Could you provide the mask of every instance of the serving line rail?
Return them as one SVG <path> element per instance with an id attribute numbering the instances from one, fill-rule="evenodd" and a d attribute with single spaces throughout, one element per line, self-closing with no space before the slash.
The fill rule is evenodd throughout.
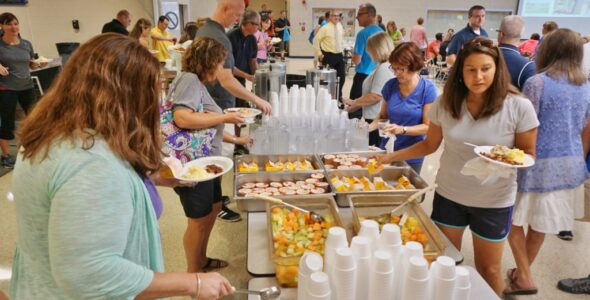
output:
<path id="1" fill-rule="evenodd" d="M 268 240 L 267 216 L 265 212 L 252 212 L 248 214 L 247 229 L 248 233 L 247 244 L 247 271 L 254 276 L 275 276 L 275 267 L 273 263 L 270 259 Z M 350 208 L 339 207 L 340 216 L 349 237 L 352 237 L 352 213 Z M 455 260 L 458 265 L 463 261 L 463 256 L 450 242 L 441 232 L 447 246 L 445 249 L 445 255 L 450 257 Z"/>

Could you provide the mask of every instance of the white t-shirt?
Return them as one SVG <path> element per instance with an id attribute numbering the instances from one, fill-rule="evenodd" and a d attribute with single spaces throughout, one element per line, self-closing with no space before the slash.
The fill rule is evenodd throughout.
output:
<path id="1" fill-rule="evenodd" d="M 442 106 L 439 100 L 434 102 L 428 114 L 431 123 L 441 127 L 444 140 L 444 150 L 440 159 L 440 168 L 437 174 L 436 181 L 438 185 L 437 192 L 442 196 L 460 204 L 467 206 L 485 208 L 502 208 L 511 206 L 515 203 L 516 187 L 516 174 L 508 178 L 501 178 L 495 184 L 483 185 L 475 176 L 464 176 L 460 172 L 466 162 L 476 157 L 472 147 L 464 144 L 465 141 L 477 145 L 503 145 L 509 147 L 514 147 L 515 134 L 528 131 L 539 126 L 539 122 L 532 103 L 527 99 L 521 96 L 509 94 L 505 100 L 502 109 L 492 116 L 484 119 L 475 120 L 467 109 L 466 102 L 464 102 L 460 119 L 454 119 Z"/>
<path id="2" fill-rule="evenodd" d="M 583 44 L 583 55 L 582 68 L 585 76 L 590 77 L 590 42 Z"/>
<path id="3" fill-rule="evenodd" d="M 363 82 L 362 87 L 362 95 L 365 95 L 369 93 L 373 93 L 382 96 L 382 89 L 386 82 L 395 77 L 393 73 L 389 70 L 390 64 L 389 62 L 384 62 L 377 66 L 366 78 Z M 363 118 L 366 119 L 372 120 L 378 117 L 381 107 L 381 100 L 371 105 L 363 105 Z"/>

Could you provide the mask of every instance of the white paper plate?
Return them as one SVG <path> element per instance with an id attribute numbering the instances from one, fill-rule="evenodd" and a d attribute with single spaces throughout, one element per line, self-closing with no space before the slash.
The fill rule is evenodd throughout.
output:
<path id="1" fill-rule="evenodd" d="M 245 119 L 245 123 L 248 124 L 254 123 L 255 117 L 263 112 L 260 110 L 252 108 L 241 108 L 237 107 L 235 108 L 228 108 L 224 110 L 224 113 L 229 113 L 236 112 L 240 113 L 242 111 L 247 110 L 248 112 L 247 116 L 241 114 L 244 119 Z"/>
<path id="2" fill-rule="evenodd" d="M 208 181 L 215 178 L 222 176 L 233 168 L 233 160 L 229 158 L 221 156 L 211 156 L 207 157 L 201 158 L 188 162 L 183 166 L 183 170 L 182 174 L 186 173 L 189 167 L 193 166 L 197 166 L 203 168 L 204 168 L 208 165 L 213 164 L 220 166 L 223 170 L 222 172 L 203 179 L 191 179 L 183 178 L 182 175 L 174 177 L 182 182 L 195 182 Z"/>
<path id="3" fill-rule="evenodd" d="M 525 153 L 524 165 L 514 165 L 498 161 L 481 154 L 481 152 L 488 153 L 490 153 L 491 149 L 495 146 L 476 146 L 478 147 L 474 147 L 474 151 L 477 155 L 490 162 L 499 165 L 506 167 L 513 168 L 527 168 L 532 166 L 536 163 L 535 162 L 534 158 L 530 155 Z"/>

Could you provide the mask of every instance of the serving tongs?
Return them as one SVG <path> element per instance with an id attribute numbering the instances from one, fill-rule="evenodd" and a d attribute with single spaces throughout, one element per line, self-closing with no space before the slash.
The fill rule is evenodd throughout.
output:
<path id="1" fill-rule="evenodd" d="M 259 291 L 255 291 L 244 289 L 238 289 L 234 288 L 234 292 L 237 293 L 250 294 L 257 295 L 263 300 L 271 300 L 276 299 L 280 296 L 281 292 L 280 288 L 275 286 L 273 286 L 266 288 L 262 289 Z"/>
<path id="2" fill-rule="evenodd" d="M 437 186 L 436 184 L 433 184 L 411 195 L 408 199 L 398 206 L 391 210 L 390 215 L 391 216 L 397 216 L 397 214 L 396 213 L 409 204 L 413 202 L 420 197 L 426 193 L 430 191 L 435 189 Z M 407 214 L 404 214 L 401 219 L 399 223 L 400 226 L 402 226 L 407 218 Z"/>
<path id="3" fill-rule="evenodd" d="M 301 211 L 309 214 L 312 221 L 317 223 L 325 221 L 324 220 L 324 218 L 320 215 L 312 211 L 308 210 L 302 208 L 286 202 L 280 199 L 274 197 L 263 195 L 258 194 L 254 194 L 255 198 L 267 201 L 278 204 L 284 205 Z"/>

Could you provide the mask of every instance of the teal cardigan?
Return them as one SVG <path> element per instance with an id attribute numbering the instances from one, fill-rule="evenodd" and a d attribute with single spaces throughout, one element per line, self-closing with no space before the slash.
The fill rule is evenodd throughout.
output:
<path id="1" fill-rule="evenodd" d="M 104 140 L 97 138 L 93 146 L 87 150 L 82 149 L 80 141 L 74 142 L 62 141 L 51 146 L 48 158 L 23 160 L 19 153 L 13 176 L 12 191 L 14 195 L 18 227 L 18 239 L 14 258 L 10 293 L 12 299 L 131 299 L 148 287 L 152 280 L 155 272 L 162 272 L 164 268 L 157 220 L 147 191 L 141 179 L 131 166 L 113 153 Z"/>

